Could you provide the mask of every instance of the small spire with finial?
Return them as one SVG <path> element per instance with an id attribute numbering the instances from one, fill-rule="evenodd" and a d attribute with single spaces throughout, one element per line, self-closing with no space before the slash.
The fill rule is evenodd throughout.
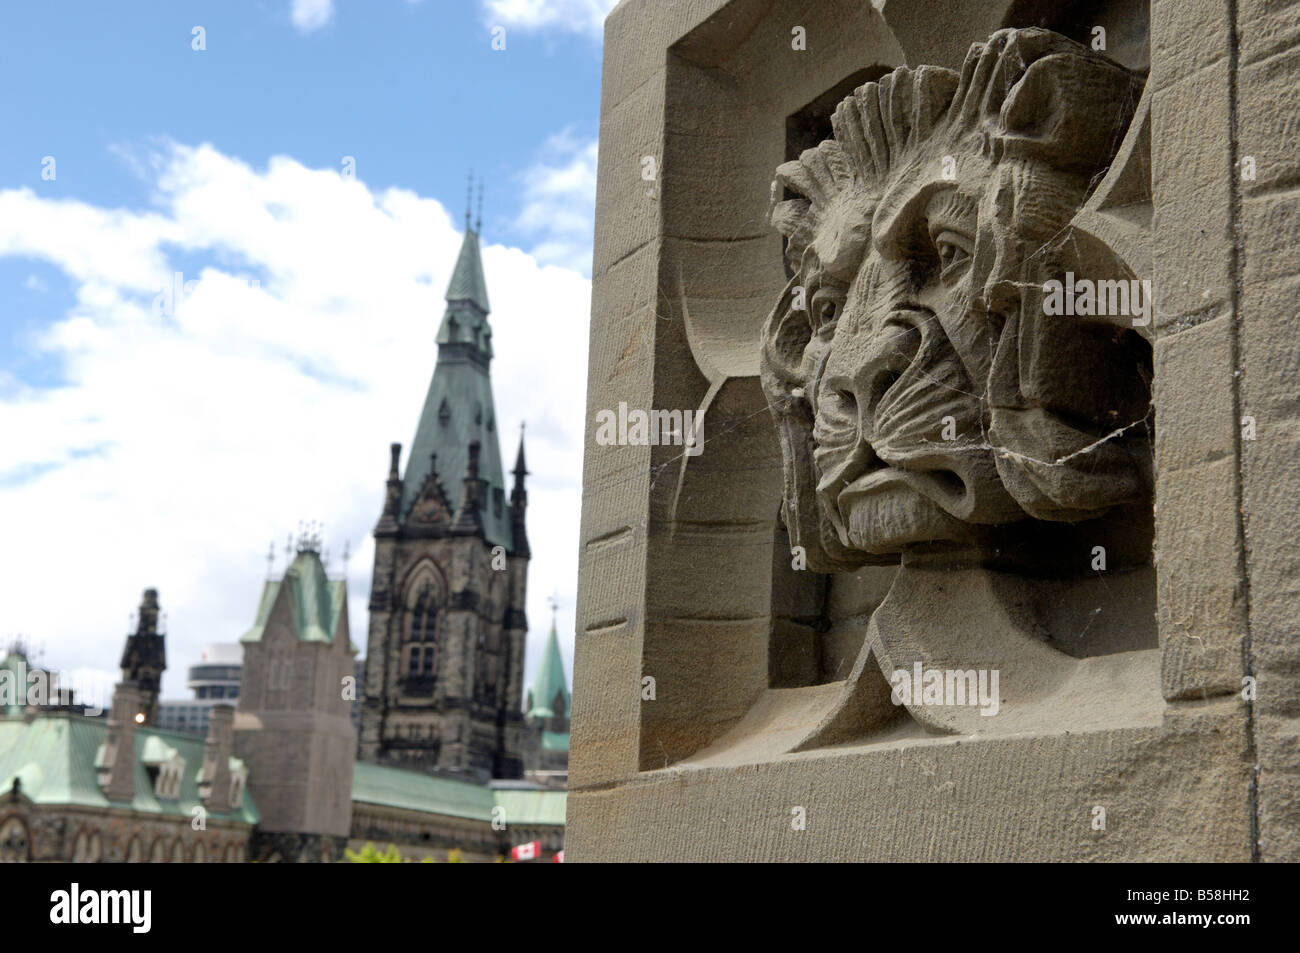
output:
<path id="1" fill-rule="evenodd" d="M 346 580 L 348 569 L 348 564 L 350 557 L 350 541 L 345 539 L 342 557 L 342 568 L 343 576 Z"/>
<path id="2" fill-rule="evenodd" d="M 267 559 L 267 580 L 271 579 L 273 576 L 273 566 L 275 554 L 275 544 L 273 539 L 270 543 L 266 559 Z"/>
<path id="3" fill-rule="evenodd" d="M 467 196 L 465 212 L 465 226 L 468 231 L 470 226 L 471 216 L 471 210 L 473 194 L 473 175 L 471 170 L 467 180 Z"/>
<path id="4" fill-rule="evenodd" d="M 482 224 L 482 217 L 484 197 L 484 180 L 480 176 L 479 185 L 479 189 L 477 213 L 477 218 L 475 228 L 476 234 L 481 234 Z"/>

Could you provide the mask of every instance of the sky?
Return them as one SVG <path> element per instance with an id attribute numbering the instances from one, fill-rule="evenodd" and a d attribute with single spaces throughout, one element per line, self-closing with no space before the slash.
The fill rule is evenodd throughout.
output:
<path id="1" fill-rule="evenodd" d="M 331 576 L 347 577 L 353 643 L 364 652 L 374 526 L 381 508 L 390 442 L 410 444 L 436 355 L 434 340 L 464 223 L 467 175 L 484 180 L 483 239 L 495 354 L 492 370 L 504 459 L 513 462 L 519 424 L 527 421 L 530 566 L 526 679 L 536 669 L 556 598 L 562 654 L 571 679 L 581 480 L 586 358 L 602 21 L 615 0 L 139 0 L 118 4 L 83 2 L 6 5 L 0 19 L 0 633 L 40 648 L 42 663 L 82 686 L 111 687 L 130 619 L 145 588 L 157 587 L 168 633 L 164 698 L 186 698 L 185 670 L 210 642 L 233 642 L 251 626 L 274 542 L 273 572 L 283 571 L 285 539 L 306 519 L 321 522 Z"/>

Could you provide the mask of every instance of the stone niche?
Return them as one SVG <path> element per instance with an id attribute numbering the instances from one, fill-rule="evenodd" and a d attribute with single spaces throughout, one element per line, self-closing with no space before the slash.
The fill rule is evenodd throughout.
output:
<path id="1" fill-rule="evenodd" d="M 583 860 L 1300 860 L 1300 556 L 1293 544 L 1300 477 L 1297 189 L 1300 178 L 1300 2 L 1180 0 L 623 0 L 606 23 L 566 859 Z M 671 439 L 631 446 L 595 439 L 597 416 L 621 408 L 692 412 L 701 425 L 692 453 Z"/>

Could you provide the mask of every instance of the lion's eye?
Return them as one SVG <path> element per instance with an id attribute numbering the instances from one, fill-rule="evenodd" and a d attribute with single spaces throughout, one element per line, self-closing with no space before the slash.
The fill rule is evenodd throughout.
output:
<path id="1" fill-rule="evenodd" d="M 955 265 L 962 263 L 970 257 L 964 248 L 948 242 L 939 242 L 938 251 L 942 270 L 947 271 Z"/>
<path id="2" fill-rule="evenodd" d="M 939 261 L 941 274 L 946 277 L 950 277 L 953 272 L 970 259 L 970 251 L 968 242 L 964 237 L 950 231 L 945 230 L 934 236 L 934 245 Z"/>
<path id="3" fill-rule="evenodd" d="M 838 290 L 822 287 L 814 294 L 811 304 L 811 309 L 812 320 L 815 330 L 822 331 L 833 327 L 839 317 L 843 302 L 843 293 Z"/>

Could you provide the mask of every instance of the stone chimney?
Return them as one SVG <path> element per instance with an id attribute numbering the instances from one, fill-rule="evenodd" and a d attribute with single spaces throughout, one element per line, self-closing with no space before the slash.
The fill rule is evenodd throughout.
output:
<path id="1" fill-rule="evenodd" d="M 212 706 L 208 732 L 205 742 L 204 759 L 199 784 L 199 793 L 206 807 L 211 813 L 228 813 L 234 807 L 231 803 L 231 778 L 229 768 L 229 760 L 233 753 L 233 729 L 234 709 L 232 705 L 220 704 Z"/>
<path id="2" fill-rule="evenodd" d="M 122 681 L 115 686 L 108 723 L 106 741 L 96 762 L 99 786 L 110 801 L 132 801 L 134 794 L 135 739 L 136 719 L 142 711 L 142 695 L 134 682 Z"/>

